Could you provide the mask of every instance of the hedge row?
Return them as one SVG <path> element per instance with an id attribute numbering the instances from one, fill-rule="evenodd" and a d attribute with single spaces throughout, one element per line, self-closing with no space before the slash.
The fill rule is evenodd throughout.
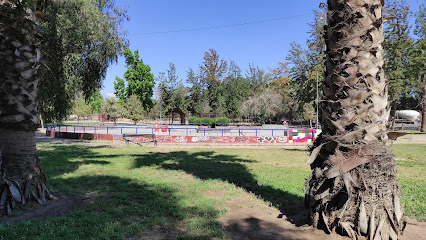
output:
<path id="1" fill-rule="evenodd" d="M 187 121 L 191 124 L 204 125 L 209 126 L 213 128 L 217 125 L 224 126 L 228 126 L 231 121 L 230 119 L 226 117 L 208 118 L 189 117 Z"/>

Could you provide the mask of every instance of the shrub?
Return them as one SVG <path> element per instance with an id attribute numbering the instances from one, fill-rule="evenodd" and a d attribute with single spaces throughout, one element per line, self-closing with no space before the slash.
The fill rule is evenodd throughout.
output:
<path id="1" fill-rule="evenodd" d="M 221 126 L 228 126 L 231 121 L 230 119 L 226 117 L 208 118 L 189 117 L 188 120 L 189 123 L 199 125 L 208 126 L 211 128 L 215 128 L 216 124 L 220 125 Z"/>
<path id="2" fill-rule="evenodd" d="M 188 120 L 188 122 L 193 124 L 197 124 L 201 123 L 201 118 L 197 117 L 189 117 Z"/>
<path id="3" fill-rule="evenodd" d="M 210 118 L 202 118 L 201 121 L 202 125 L 204 125 L 208 126 L 213 127 L 212 125 L 214 124 L 214 119 Z"/>
<path id="4" fill-rule="evenodd" d="M 229 118 L 225 117 L 218 117 L 216 118 L 215 119 L 215 123 L 221 126 L 228 126 L 231 122 L 231 120 Z"/>

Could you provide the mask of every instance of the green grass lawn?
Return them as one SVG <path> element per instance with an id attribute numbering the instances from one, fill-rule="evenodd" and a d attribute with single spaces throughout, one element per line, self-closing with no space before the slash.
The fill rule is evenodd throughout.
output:
<path id="1" fill-rule="evenodd" d="M 398 180 L 402 188 L 402 199 L 405 210 L 408 216 L 416 218 L 422 221 L 426 221 L 426 145 L 422 144 L 396 144 L 391 148 L 396 157 L 398 173 Z"/>
<path id="2" fill-rule="evenodd" d="M 303 207 L 304 183 L 310 172 L 309 167 L 305 163 L 308 153 L 302 150 L 285 150 L 278 148 L 264 149 L 252 148 L 218 149 L 212 148 L 200 149 L 178 149 L 131 146 L 113 147 L 94 147 L 79 145 L 38 144 L 39 153 L 48 181 L 48 187 L 56 196 L 80 196 L 86 198 L 86 204 L 62 217 L 39 220 L 34 219 L 0 228 L 0 239 L 136 239 L 153 234 L 167 234 L 168 238 L 177 239 L 224 239 L 224 230 L 217 219 L 227 211 L 226 202 L 247 192 L 273 206 L 283 209 Z M 426 145 L 394 145 L 393 150 L 396 155 L 403 195 L 403 201 L 407 214 L 420 220 L 426 220 L 425 171 L 425 153 Z"/>

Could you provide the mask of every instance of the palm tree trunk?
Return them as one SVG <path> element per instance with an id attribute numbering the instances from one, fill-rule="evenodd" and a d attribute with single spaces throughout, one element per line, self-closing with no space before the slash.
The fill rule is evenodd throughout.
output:
<path id="1" fill-rule="evenodd" d="M 40 52 L 37 46 L 39 42 L 35 20 L 35 16 L 31 10 L 26 8 L 21 1 L 11 5 L 8 1 L 3 1 L 0 5 L 0 129 L 0 172 L 1 176 L 0 183 L 0 208 L 5 210 L 9 215 L 16 203 L 24 204 L 28 199 L 33 198 L 43 205 L 50 195 L 45 185 L 46 180 L 41 168 L 36 152 L 35 131 L 38 127 L 37 112 L 37 71 L 39 67 Z"/>
<path id="2" fill-rule="evenodd" d="M 405 226 L 404 214 L 399 201 L 400 187 L 396 180 L 396 166 L 391 152 L 387 144 L 387 131 L 386 126 L 390 113 L 388 102 L 388 86 L 383 67 L 383 0 L 328 0 L 327 24 L 325 33 L 326 47 L 326 68 L 323 86 L 323 96 L 320 107 L 320 119 L 323 131 L 320 137 L 314 142 L 308 162 L 313 170 L 306 184 L 305 206 L 309 209 L 314 227 L 321 228 L 329 232 L 338 232 L 354 239 L 364 235 L 369 239 L 398 239 Z"/>

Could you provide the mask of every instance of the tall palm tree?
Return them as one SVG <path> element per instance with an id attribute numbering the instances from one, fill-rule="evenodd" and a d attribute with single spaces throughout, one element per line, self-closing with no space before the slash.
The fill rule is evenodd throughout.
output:
<path id="1" fill-rule="evenodd" d="M 38 103 L 37 99 L 38 89 L 37 71 L 39 67 L 40 53 L 38 46 L 40 39 L 38 32 L 37 17 L 42 15 L 42 11 L 47 4 L 47 0 L 1 0 L 0 5 L 0 154 L 0 208 L 10 214 L 13 207 L 18 203 L 24 204 L 29 198 L 34 198 L 41 204 L 46 203 L 46 197 L 51 197 L 45 185 L 46 181 L 36 152 L 35 131 L 38 127 L 37 110 Z"/>
<path id="2" fill-rule="evenodd" d="M 404 214 L 400 204 L 400 187 L 396 181 L 395 161 L 389 148 L 386 144 L 388 139 L 386 125 L 390 112 L 388 104 L 388 86 L 383 67 L 383 27 L 384 19 L 382 14 L 384 7 L 383 0 L 328 0 L 327 24 L 325 33 L 326 49 L 326 67 L 323 88 L 324 95 L 321 102 L 320 120 L 323 127 L 323 133 L 315 142 L 308 161 L 313 171 L 306 184 L 305 206 L 309 209 L 314 227 L 321 228 L 329 232 L 336 231 L 355 239 L 359 236 L 365 236 L 369 239 L 398 239 L 405 226 Z"/>

